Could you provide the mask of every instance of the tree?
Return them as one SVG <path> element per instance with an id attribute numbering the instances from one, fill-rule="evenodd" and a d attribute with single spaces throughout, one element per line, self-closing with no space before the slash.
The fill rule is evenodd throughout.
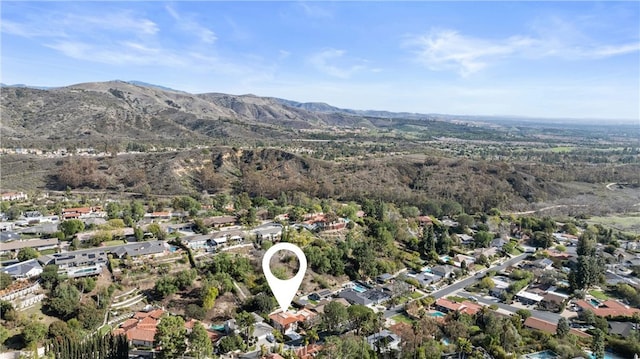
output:
<path id="1" fill-rule="evenodd" d="M 255 320 L 254 316 L 250 313 L 245 311 L 242 311 L 236 315 L 236 323 L 241 334 L 245 341 L 248 341 L 254 329 Z"/>
<path id="2" fill-rule="evenodd" d="M 523 321 L 530 317 L 532 315 L 531 311 L 530 311 L 526 309 L 518 309 L 516 312 L 517 315 L 521 317 Z"/>
<path id="3" fill-rule="evenodd" d="M 594 334 L 592 338 L 591 349 L 594 354 L 595 359 L 605 359 L 605 335 L 603 331 L 599 329 L 596 329 Z"/>
<path id="4" fill-rule="evenodd" d="M 147 231 L 151 233 L 153 236 L 159 240 L 164 240 L 166 237 L 166 232 L 156 223 L 152 223 L 147 227 Z"/>
<path id="5" fill-rule="evenodd" d="M 194 229 L 193 229 L 195 233 L 204 234 L 208 234 L 210 231 L 209 227 L 207 227 L 204 223 L 202 219 L 198 218 L 197 217 L 194 221 Z"/>
<path id="6" fill-rule="evenodd" d="M 197 275 L 196 271 L 193 269 L 188 269 L 190 270 L 185 270 L 178 272 L 175 278 L 175 284 L 180 290 L 184 290 L 190 287 L 195 279 Z"/>
<path id="7" fill-rule="evenodd" d="M 116 336 L 109 334 L 103 336 L 97 333 L 86 337 L 81 338 L 75 337 L 63 337 L 58 340 L 54 340 L 48 343 L 45 347 L 45 353 L 47 358 L 60 359 L 79 359 L 94 358 L 127 359 L 129 356 L 129 345 L 126 335 L 118 335 Z"/>
<path id="8" fill-rule="evenodd" d="M 334 358 L 347 358 L 370 359 L 374 357 L 370 351 L 370 347 L 362 337 L 349 335 L 340 337 L 336 336 L 332 336 L 327 338 L 324 346 L 318 354 L 317 358 L 327 359 Z"/>
<path id="9" fill-rule="evenodd" d="M 69 219 L 71 220 L 66 220 L 62 222 L 58 225 L 58 229 L 64 234 L 66 238 L 70 238 L 76 234 L 84 230 L 85 226 L 83 222 L 77 219 Z"/>
<path id="10" fill-rule="evenodd" d="M 9 286 L 13 282 L 13 278 L 8 273 L 4 272 L 0 272 L 0 290 L 3 290 Z"/>
<path id="11" fill-rule="evenodd" d="M 131 217 L 134 222 L 137 222 L 144 217 L 145 211 L 144 206 L 138 201 L 135 200 L 130 203 L 130 211 Z"/>
<path id="12" fill-rule="evenodd" d="M 16 313 L 12 303 L 7 301 L 1 300 L 0 301 L 0 319 L 2 319 L 8 321 L 12 321 L 16 319 Z"/>
<path id="13" fill-rule="evenodd" d="M 550 233 L 542 231 L 537 231 L 533 233 L 533 237 L 532 242 L 535 247 L 540 248 L 546 248 L 544 249 L 551 247 L 553 244 L 553 237 Z"/>
<path id="14" fill-rule="evenodd" d="M 480 287 L 484 288 L 485 289 L 493 289 L 495 286 L 495 282 L 490 277 L 486 276 L 482 278 L 480 282 Z"/>
<path id="15" fill-rule="evenodd" d="M 39 257 L 39 253 L 33 248 L 23 248 L 18 252 L 17 259 L 21 262 L 22 262 Z"/>
<path id="16" fill-rule="evenodd" d="M 56 320 L 49 325 L 48 333 L 48 337 L 52 339 L 56 339 L 57 341 L 61 341 L 62 339 L 67 338 L 78 339 L 78 336 L 75 331 L 71 329 L 65 321 L 60 320 Z"/>
<path id="17" fill-rule="evenodd" d="M 423 233 L 420 244 L 420 246 L 423 250 L 425 254 L 436 250 L 436 240 L 435 235 L 433 230 L 433 226 L 430 225 L 425 228 L 424 227 Z"/>
<path id="18" fill-rule="evenodd" d="M 45 266 L 42 273 L 40 274 L 40 278 L 43 284 L 43 288 L 44 287 L 48 289 L 56 286 L 59 280 L 58 267 L 59 266 L 51 264 Z"/>
<path id="19" fill-rule="evenodd" d="M 473 236 L 474 238 L 474 244 L 476 248 L 485 248 L 489 247 L 490 244 L 494 237 L 495 236 L 491 233 L 486 231 L 479 231 Z"/>
<path id="20" fill-rule="evenodd" d="M 597 284 L 600 280 L 601 275 L 604 271 L 604 263 L 602 262 L 602 258 L 588 255 L 578 256 L 578 262 L 569 274 L 569 281 L 570 285 L 573 290 L 582 289 L 586 289 Z"/>
<path id="21" fill-rule="evenodd" d="M 22 335 L 23 339 L 25 343 L 26 347 L 30 347 L 35 346 L 44 339 L 47 333 L 47 328 L 45 324 L 35 321 L 31 321 L 23 328 Z"/>
<path id="22" fill-rule="evenodd" d="M 244 348 L 245 344 L 243 340 L 240 336 L 236 334 L 232 334 L 224 337 L 218 342 L 217 348 L 220 353 L 227 353 L 231 351 Z"/>
<path id="23" fill-rule="evenodd" d="M 348 319 L 352 327 L 355 328 L 356 332 L 358 335 L 364 330 L 370 332 L 375 331 L 371 329 L 375 326 L 376 314 L 369 308 L 363 305 L 355 304 L 348 307 L 347 310 Z"/>
<path id="24" fill-rule="evenodd" d="M 107 219 L 111 219 L 120 218 L 122 210 L 118 202 L 109 202 L 106 206 Z"/>
<path id="25" fill-rule="evenodd" d="M 77 318 L 85 329 L 90 330 L 96 329 L 100 324 L 101 326 L 104 316 L 104 312 L 98 308 L 94 300 L 89 299 L 80 305 Z"/>
<path id="26" fill-rule="evenodd" d="M 189 342 L 189 351 L 190 355 L 195 357 L 196 359 L 207 358 L 211 356 L 213 352 L 213 348 L 212 343 L 209 337 L 205 328 L 202 324 L 198 322 L 194 326 L 188 338 Z"/>
<path id="27" fill-rule="evenodd" d="M 177 292 L 178 288 L 175 283 L 175 279 L 172 277 L 165 276 L 167 277 L 162 277 L 156 281 L 154 288 L 155 292 L 163 298 L 165 298 L 168 296 Z"/>
<path id="28" fill-rule="evenodd" d="M 206 313 L 205 309 L 198 305 L 193 303 L 191 303 L 186 306 L 185 311 L 185 317 L 188 318 L 192 318 L 198 320 L 204 320 L 206 315 Z"/>
<path id="29" fill-rule="evenodd" d="M 80 299 L 80 293 L 76 287 L 67 282 L 63 282 L 54 288 L 48 301 L 49 308 L 58 316 L 63 319 L 67 319 L 73 315 L 78 308 L 78 304 Z"/>
<path id="30" fill-rule="evenodd" d="M 586 229 L 579 238 L 576 250 L 577 255 L 580 256 L 595 255 L 596 248 L 595 247 L 597 239 L 597 235 L 590 229 Z"/>
<path id="31" fill-rule="evenodd" d="M 185 352 L 187 347 L 185 342 L 186 332 L 184 320 L 180 316 L 164 315 L 161 319 L 157 326 L 156 333 L 154 339 L 155 344 L 161 348 L 158 353 L 160 359 L 173 359 L 182 356 Z"/>
<path id="32" fill-rule="evenodd" d="M 442 234 L 439 239 L 436 243 L 436 251 L 438 255 L 448 254 L 450 250 L 453 243 L 449 235 L 448 230 L 445 230 Z"/>
<path id="33" fill-rule="evenodd" d="M 135 228 L 134 226 L 134 236 L 138 242 L 143 241 L 144 239 L 144 232 L 141 227 L 136 226 Z"/>
<path id="34" fill-rule="evenodd" d="M 565 317 L 561 317 L 557 323 L 556 334 L 559 338 L 563 338 L 568 334 L 570 330 L 570 326 L 568 321 Z"/>
<path id="35" fill-rule="evenodd" d="M 5 341 L 9 338 L 10 334 L 9 330 L 3 326 L 0 326 L 0 347 L 3 345 Z"/>
<path id="36" fill-rule="evenodd" d="M 205 310 L 209 310 L 213 308 L 216 299 L 219 293 L 218 288 L 211 286 L 205 286 L 202 290 L 202 305 Z"/>
<path id="37" fill-rule="evenodd" d="M 471 227 L 474 223 L 475 222 L 473 217 L 467 214 L 460 214 L 456 219 L 456 220 L 461 228 L 466 228 Z"/>
<path id="38" fill-rule="evenodd" d="M 325 306 L 323 315 L 322 317 L 323 323 L 329 331 L 334 331 L 341 327 L 346 321 L 348 317 L 347 309 L 341 304 L 337 302 L 332 301 Z"/>

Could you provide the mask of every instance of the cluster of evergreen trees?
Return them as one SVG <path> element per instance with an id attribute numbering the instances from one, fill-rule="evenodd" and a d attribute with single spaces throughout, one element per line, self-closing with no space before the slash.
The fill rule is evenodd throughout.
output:
<path id="1" fill-rule="evenodd" d="M 45 346 L 47 357 L 51 357 L 57 359 L 127 359 L 129 352 L 129 345 L 126 336 L 108 334 L 104 336 L 97 334 L 84 339 L 78 340 L 74 338 L 65 337 L 52 340 Z"/>

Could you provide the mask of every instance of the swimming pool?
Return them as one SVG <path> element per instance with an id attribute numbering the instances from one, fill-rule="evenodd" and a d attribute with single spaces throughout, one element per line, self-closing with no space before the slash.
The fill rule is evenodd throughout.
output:
<path id="1" fill-rule="evenodd" d="M 431 312 L 430 311 L 429 316 L 434 317 L 445 317 L 446 315 L 447 314 L 437 311 L 433 311 L 435 312 Z"/>
<path id="2" fill-rule="evenodd" d="M 542 351 L 524 355 L 523 357 L 529 359 L 555 359 L 559 357 L 556 353 L 550 350 L 544 350 L 546 351 Z"/>
<path id="3" fill-rule="evenodd" d="M 598 300 L 594 299 L 590 299 L 590 304 L 597 308 L 598 306 L 599 308 L 600 302 Z"/>
<path id="4" fill-rule="evenodd" d="M 607 359 L 623 359 L 623 357 L 619 356 L 609 352 L 605 352 L 605 354 L 604 358 Z M 595 354 L 591 353 L 589 353 L 589 358 L 591 359 L 595 359 Z"/>
<path id="5" fill-rule="evenodd" d="M 217 331 L 224 332 L 225 330 L 225 326 L 223 325 L 218 324 L 218 325 L 213 324 L 209 327 L 212 329 Z"/>
<path id="6" fill-rule="evenodd" d="M 356 284 L 354 284 L 352 288 L 353 288 L 354 291 L 361 293 L 363 293 L 367 291 L 367 288 L 361 286 Z"/>

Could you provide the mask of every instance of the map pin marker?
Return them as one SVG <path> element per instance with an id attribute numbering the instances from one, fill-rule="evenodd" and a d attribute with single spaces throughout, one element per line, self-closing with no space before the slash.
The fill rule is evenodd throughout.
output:
<path id="1" fill-rule="evenodd" d="M 263 256 L 262 265 L 263 271 L 270 288 L 283 312 L 287 311 L 297 291 L 301 284 L 307 269 L 307 260 L 305 255 L 299 247 L 291 243 L 287 243 L 281 242 L 270 247 Z M 298 259 L 299 265 L 298 273 L 292 278 L 287 280 L 281 280 L 273 275 L 270 268 L 270 261 L 274 254 L 281 250 L 288 250 L 294 253 Z"/>

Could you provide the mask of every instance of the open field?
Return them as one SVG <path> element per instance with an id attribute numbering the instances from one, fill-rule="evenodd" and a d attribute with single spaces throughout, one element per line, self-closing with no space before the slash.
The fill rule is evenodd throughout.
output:
<path id="1" fill-rule="evenodd" d="M 617 229 L 618 230 L 632 234 L 636 234 L 640 233 L 640 212 L 632 214 L 617 215 L 605 216 L 595 216 L 590 218 L 587 222 L 591 224 L 599 224 Z"/>

